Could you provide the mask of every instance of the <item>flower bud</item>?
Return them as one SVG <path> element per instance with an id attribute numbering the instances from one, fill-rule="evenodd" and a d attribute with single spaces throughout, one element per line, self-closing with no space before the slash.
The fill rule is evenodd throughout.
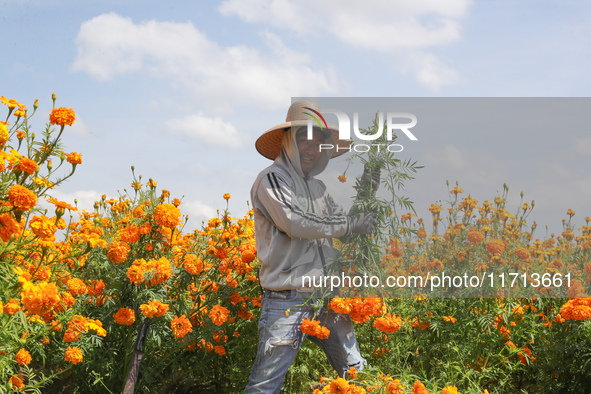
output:
<path id="1" fill-rule="evenodd" d="M 34 103 L 33 108 L 36 110 L 38 107 L 38 99 L 36 99 Z"/>
<path id="2" fill-rule="evenodd" d="M 55 102 L 57 97 L 55 93 L 52 94 L 52 100 L 55 107 Z"/>
<path id="3" fill-rule="evenodd" d="M 52 161 L 50 160 L 48 160 L 47 165 L 48 170 L 50 170 L 51 171 L 53 167 L 52 165 Z"/>

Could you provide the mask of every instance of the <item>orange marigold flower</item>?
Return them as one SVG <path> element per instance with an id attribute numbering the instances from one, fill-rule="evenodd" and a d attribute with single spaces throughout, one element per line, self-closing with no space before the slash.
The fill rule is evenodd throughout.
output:
<path id="1" fill-rule="evenodd" d="M 26 349 L 22 348 L 18 351 L 18 352 L 15 357 L 15 361 L 20 365 L 28 365 L 32 360 L 32 358 L 30 354 Z"/>
<path id="2" fill-rule="evenodd" d="M 347 372 L 347 378 L 354 379 L 357 377 L 357 370 L 353 367 L 351 366 Z"/>
<path id="3" fill-rule="evenodd" d="M 157 300 L 153 301 L 151 300 L 146 304 L 140 305 L 140 309 L 143 315 L 149 318 L 160 317 L 164 315 L 169 309 L 169 305 L 161 302 Z"/>
<path id="4" fill-rule="evenodd" d="M 70 107 L 70 109 L 63 107 L 58 107 L 60 108 L 55 108 L 51 110 L 50 117 L 50 123 L 54 125 L 65 126 L 67 125 L 70 126 L 75 123 L 75 113 Z"/>
<path id="5" fill-rule="evenodd" d="M 21 228 L 18 223 L 15 219 L 13 215 L 5 213 L 6 214 L 0 214 L 0 238 L 5 242 L 9 241 L 12 235 L 20 232 Z"/>
<path id="6" fill-rule="evenodd" d="M 515 248 L 514 252 L 516 256 L 520 258 L 521 260 L 525 260 L 530 257 L 530 254 L 528 249 L 520 246 L 520 247 Z"/>
<path id="7" fill-rule="evenodd" d="M 18 164 L 15 165 L 15 168 L 17 168 L 23 172 L 25 172 L 29 174 L 29 175 L 33 175 L 37 169 L 38 167 L 38 163 L 26 157 L 20 155 Z"/>
<path id="8" fill-rule="evenodd" d="M 57 230 L 55 224 L 55 217 L 53 221 L 44 216 L 40 217 L 35 215 L 30 222 L 30 227 L 33 233 L 40 238 L 44 239 L 48 238 L 52 238 Z"/>
<path id="9" fill-rule="evenodd" d="M 471 244 L 475 244 L 482 241 L 484 239 L 484 235 L 479 231 L 474 230 L 470 229 L 472 230 L 468 232 L 467 237 Z"/>
<path id="10" fill-rule="evenodd" d="M 226 354 L 226 351 L 224 347 L 219 345 L 218 345 L 216 346 L 215 346 L 214 350 L 218 355 L 222 356 Z"/>
<path id="11" fill-rule="evenodd" d="M 490 253 L 494 255 L 499 255 L 503 253 L 506 247 L 506 244 L 503 240 L 499 239 L 490 239 L 486 244 L 486 248 L 489 252 Z"/>
<path id="12" fill-rule="evenodd" d="M 11 205 L 24 211 L 26 211 L 36 206 L 37 202 L 37 197 L 34 192 L 23 186 L 16 184 L 11 186 L 8 191 L 9 201 Z"/>
<path id="13" fill-rule="evenodd" d="M 66 155 L 67 161 L 71 164 L 77 165 L 78 164 L 82 164 L 82 155 L 79 153 L 75 152 L 71 152 Z"/>
<path id="14" fill-rule="evenodd" d="M 452 316 L 443 316 L 443 320 L 447 322 L 451 322 L 454 323 L 458 320 Z"/>
<path id="15" fill-rule="evenodd" d="M 338 179 L 341 183 L 345 183 L 347 180 L 347 179 L 344 175 L 340 175 L 339 174 Z"/>
<path id="16" fill-rule="evenodd" d="M 230 311 L 226 308 L 220 305 L 216 305 L 210 310 L 209 315 L 212 321 L 215 325 L 219 326 L 226 322 L 228 318 L 228 315 Z"/>
<path id="17" fill-rule="evenodd" d="M 570 320 L 578 320 L 582 321 L 591 318 L 591 298 L 575 298 L 577 299 L 570 300 L 562 306 L 560 312 L 560 316 L 565 319 Z"/>
<path id="18" fill-rule="evenodd" d="M 400 329 L 402 321 L 401 317 L 397 317 L 396 315 L 392 315 L 388 312 L 385 317 L 381 317 L 374 320 L 373 326 L 379 330 L 383 332 L 396 332 Z"/>
<path id="19" fill-rule="evenodd" d="M 329 337 L 330 333 L 329 329 L 320 325 L 320 321 L 314 320 L 309 319 L 311 318 L 307 318 L 303 320 L 300 326 L 301 331 L 306 334 L 317 337 L 321 339 L 325 339 Z"/>
<path id="20" fill-rule="evenodd" d="M 179 317 L 175 316 L 171 322 L 171 327 L 174 334 L 175 338 L 184 337 L 188 333 L 192 332 L 192 327 L 191 322 L 187 319 L 185 314 Z"/>
<path id="21" fill-rule="evenodd" d="M 73 364 L 75 364 L 79 363 L 83 361 L 83 354 L 80 348 L 73 346 L 75 347 L 68 347 L 65 353 L 65 358 L 64 356 L 65 361 L 69 361 Z"/>
<path id="22" fill-rule="evenodd" d="M 415 381 L 415 382 L 413 385 L 413 389 L 411 394 L 430 394 L 428 390 L 426 388 L 423 383 L 419 381 Z"/>
<path id="23" fill-rule="evenodd" d="M 97 280 L 93 280 L 91 285 L 88 288 L 88 295 L 90 296 L 94 296 L 98 295 L 102 292 L 105 287 L 105 283 L 101 280 L 95 281 Z"/>
<path id="24" fill-rule="evenodd" d="M 144 280 L 144 273 L 147 267 L 147 262 L 143 259 L 136 259 L 128 269 L 127 272 L 127 276 L 131 282 L 137 285 L 141 284 Z"/>
<path id="25" fill-rule="evenodd" d="M 124 242 L 131 243 L 136 243 L 140 238 L 140 229 L 138 226 L 128 225 L 118 231 L 118 235 L 120 239 Z"/>
<path id="26" fill-rule="evenodd" d="M 15 389 L 20 389 L 24 388 L 24 379 L 23 375 L 19 374 L 18 374 L 11 376 L 9 380 L 9 384 L 11 384 L 14 390 Z"/>
<path id="27" fill-rule="evenodd" d="M 166 282 L 172 274 L 172 265 L 166 257 L 162 257 L 157 260 L 150 260 L 145 266 L 144 270 L 143 275 L 149 277 L 149 284 L 152 286 Z"/>
<path id="28" fill-rule="evenodd" d="M 42 282 L 36 285 L 26 286 L 21 294 L 22 302 L 24 306 L 30 313 L 42 315 L 56 308 L 61 306 L 62 297 L 58 294 L 58 289 L 55 283 Z"/>
<path id="29" fill-rule="evenodd" d="M 158 205 L 154 211 L 153 216 L 156 223 L 164 227 L 171 228 L 176 227 L 179 223 L 181 214 L 179 209 L 173 205 L 167 203 Z"/>
<path id="30" fill-rule="evenodd" d="M 349 387 L 350 385 L 348 381 L 340 377 L 338 377 L 330 382 L 329 389 L 330 389 L 329 393 L 334 394 L 348 393 Z"/>
<path id="31" fill-rule="evenodd" d="M 107 254 L 108 258 L 113 262 L 118 264 L 125 261 L 131 249 L 129 245 L 124 242 L 116 241 L 109 245 Z"/>
<path id="32" fill-rule="evenodd" d="M 135 314 L 133 309 L 127 308 L 121 308 L 112 316 L 114 317 L 116 322 L 121 325 L 130 325 L 134 323 L 135 321 Z"/>
<path id="33" fill-rule="evenodd" d="M 87 291 L 87 287 L 85 283 L 81 280 L 77 278 L 73 278 L 67 281 L 67 283 L 68 291 L 73 295 L 81 295 L 86 293 Z"/>
<path id="34" fill-rule="evenodd" d="M 203 271 L 204 267 L 203 261 L 194 254 L 187 254 L 183 260 L 183 265 L 185 269 L 189 274 L 194 275 L 199 275 Z"/>
<path id="35" fill-rule="evenodd" d="M 225 200 L 229 200 L 231 197 L 229 193 L 225 193 L 223 196 L 223 197 Z"/>
<path id="36" fill-rule="evenodd" d="M 391 394 L 404 394 L 404 386 L 399 379 L 394 379 L 388 386 L 388 393 Z M 386 380 L 390 380 L 389 376 L 387 374 Z"/>

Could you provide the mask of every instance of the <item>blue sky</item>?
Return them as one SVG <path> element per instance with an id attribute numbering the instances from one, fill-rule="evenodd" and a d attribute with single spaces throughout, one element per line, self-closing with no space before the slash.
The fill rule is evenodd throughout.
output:
<path id="1" fill-rule="evenodd" d="M 103 193 L 116 198 L 118 190 L 130 189 L 132 164 L 145 180 L 152 178 L 175 197 L 183 197 L 182 211 L 190 216 L 190 230 L 225 207 L 222 195 L 230 192 L 232 214 L 243 216 L 253 179 L 269 162 L 256 153 L 253 142 L 265 130 L 283 121 L 292 97 L 588 97 L 591 87 L 588 66 L 591 62 L 591 4 L 581 1 L 399 1 L 230 0 L 218 2 L 174 1 L 83 1 L 21 0 L 0 7 L 0 26 L 3 33 L 0 94 L 30 106 L 38 98 L 41 105 L 33 127 L 39 129 L 46 123 L 53 91 L 58 95 L 57 105 L 75 109 L 78 119 L 63 137 L 67 150 L 81 152 L 84 160 L 74 177 L 53 194 L 88 209 Z M 479 200 L 492 199 L 505 181 L 509 184 L 514 201 L 523 189 L 527 200 L 536 199 L 536 220 L 557 232 L 568 208 L 576 209 L 579 226 L 591 212 L 587 203 L 591 198 L 591 131 L 584 127 L 573 132 L 558 129 L 539 150 L 533 144 L 540 136 L 522 136 L 486 151 L 489 142 L 484 135 L 448 140 L 437 149 L 421 144 L 406 152 L 422 164 L 438 170 L 417 178 L 408 192 L 414 194 L 420 216 L 429 217 L 428 204 L 447 198 L 445 180 L 456 181 Z"/>

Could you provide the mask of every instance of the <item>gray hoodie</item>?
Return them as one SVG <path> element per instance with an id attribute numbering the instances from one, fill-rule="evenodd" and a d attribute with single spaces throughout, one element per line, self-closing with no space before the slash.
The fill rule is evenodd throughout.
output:
<path id="1" fill-rule="evenodd" d="M 309 282 L 302 283 L 302 276 L 326 276 L 328 266 L 334 261 L 338 254 L 332 246 L 332 238 L 341 237 L 349 232 L 350 221 L 342 206 L 333 199 L 327 191 L 323 182 L 314 178 L 326 168 L 332 154 L 332 150 L 323 150 L 322 155 L 315 167 L 310 170 L 307 177 L 302 171 L 296 141 L 295 130 L 287 129 L 282 142 L 281 153 L 273 163 L 259 174 L 251 190 L 251 200 L 253 204 L 257 253 L 261 266 L 259 275 L 262 288 L 276 291 L 289 290 L 312 291 L 312 288 L 306 288 Z M 335 146 L 332 134 L 326 137 L 326 143 Z"/>

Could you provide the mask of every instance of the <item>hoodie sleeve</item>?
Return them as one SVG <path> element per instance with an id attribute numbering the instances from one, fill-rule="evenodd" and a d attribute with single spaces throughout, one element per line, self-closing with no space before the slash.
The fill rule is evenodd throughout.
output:
<path id="1" fill-rule="evenodd" d="M 349 227 L 349 219 L 341 209 L 337 215 L 327 216 L 321 216 L 307 211 L 306 207 L 302 207 L 295 196 L 289 184 L 279 175 L 275 172 L 268 172 L 258 185 L 253 203 L 278 229 L 291 237 L 296 237 L 308 239 L 333 238 L 340 237 L 348 233 Z"/>

